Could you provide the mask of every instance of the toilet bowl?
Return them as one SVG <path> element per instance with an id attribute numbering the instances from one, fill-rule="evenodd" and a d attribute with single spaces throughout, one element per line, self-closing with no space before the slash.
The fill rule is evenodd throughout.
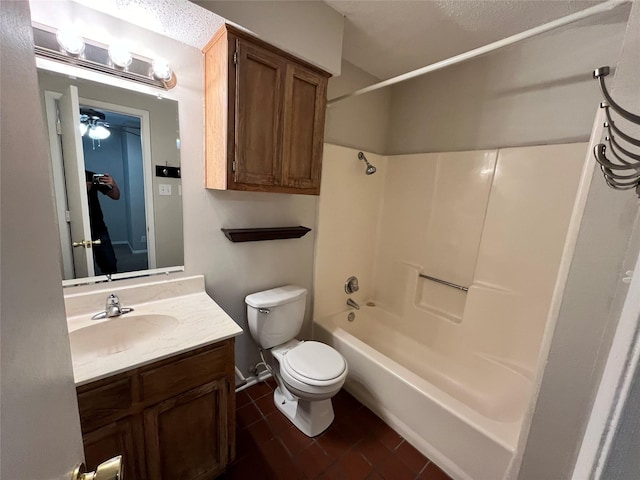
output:
<path id="1" fill-rule="evenodd" d="M 274 392 L 274 401 L 276 406 L 297 428 L 310 437 L 320 434 L 330 426 L 335 417 L 331 400 L 344 384 L 348 371 L 347 363 L 340 353 L 328 345 L 314 341 L 302 341 L 295 339 L 301 328 L 303 319 L 307 292 L 304 288 L 290 285 L 273 289 L 246 296 L 249 329 L 253 338 L 268 354 L 266 360 L 278 386 Z"/>
<path id="2" fill-rule="evenodd" d="M 331 398 L 336 395 L 345 382 L 348 370 L 345 359 L 330 346 L 312 341 L 301 342 L 294 340 L 282 345 L 271 349 L 272 357 L 278 362 L 279 368 L 276 372 L 278 387 L 274 393 L 274 401 L 276 406 L 297 428 L 310 437 L 316 436 L 328 428 L 335 418 Z"/>
<path id="3" fill-rule="evenodd" d="M 281 376 L 288 390 L 299 397 L 311 400 L 321 400 L 333 397 L 340 389 L 344 383 L 347 373 L 347 365 L 341 354 L 331 347 L 325 344 L 313 341 L 300 342 L 293 340 L 282 346 L 273 348 L 272 353 L 279 363 Z"/>

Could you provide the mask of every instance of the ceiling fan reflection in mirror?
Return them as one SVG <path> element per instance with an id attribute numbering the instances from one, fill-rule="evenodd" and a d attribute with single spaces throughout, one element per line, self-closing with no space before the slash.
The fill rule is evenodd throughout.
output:
<path id="1" fill-rule="evenodd" d="M 95 141 L 98 140 L 98 147 L 100 147 L 100 141 L 108 138 L 112 134 L 109 130 L 110 125 L 105 121 L 106 117 L 104 113 L 95 110 L 90 108 L 80 108 L 80 132 L 82 136 L 88 135 L 88 137 L 92 139 L 94 148 L 95 150 Z"/>

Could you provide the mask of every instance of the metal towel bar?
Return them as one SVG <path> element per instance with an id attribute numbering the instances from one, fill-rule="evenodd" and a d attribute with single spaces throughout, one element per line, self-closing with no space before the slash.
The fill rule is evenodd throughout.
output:
<path id="1" fill-rule="evenodd" d="M 462 286 L 446 281 L 433 277 L 422 274 L 419 274 L 419 277 L 438 283 L 467 292 L 468 292 L 468 288 L 463 286 Z"/>

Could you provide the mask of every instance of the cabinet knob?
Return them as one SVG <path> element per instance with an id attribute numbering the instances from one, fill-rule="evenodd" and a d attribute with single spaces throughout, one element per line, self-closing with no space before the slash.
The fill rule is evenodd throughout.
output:
<path id="1" fill-rule="evenodd" d="M 95 472 L 87 472 L 84 463 L 82 463 L 76 467 L 72 475 L 71 480 L 122 480 L 122 456 L 120 455 L 108 460 L 102 463 L 97 467 Z"/>

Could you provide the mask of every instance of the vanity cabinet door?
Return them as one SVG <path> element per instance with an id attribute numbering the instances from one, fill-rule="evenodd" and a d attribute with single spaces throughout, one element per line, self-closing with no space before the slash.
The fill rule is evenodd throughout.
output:
<path id="1" fill-rule="evenodd" d="M 92 468 L 113 456 L 122 455 L 126 474 L 124 478 L 130 480 L 188 480 L 213 479 L 222 472 L 235 455 L 235 396 L 232 389 L 234 380 L 234 342 L 232 338 L 119 374 L 77 388 L 86 462 Z"/>
<path id="2" fill-rule="evenodd" d="M 146 443 L 146 457 L 148 478 L 155 480 L 204 480 L 212 479 L 222 473 L 228 461 L 229 453 L 227 412 L 229 387 L 227 380 L 223 378 L 206 384 L 164 401 L 143 411 Z"/>
<path id="3" fill-rule="evenodd" d="M 96 467 L 103 462 L 118 455 L 123 455 L 124 479 L 141 480 L 145 478 L 142 474 L 144 467 L 140 462 L 144 462 L 143 452 L 136 447 L 142 444 L 142 421 L 137 417 L 130 417 L 110 424 L 96 430 L 83 434 L 83 439 L 85 455 L 85 463 L 89 471 L 95 471 Z"/>

